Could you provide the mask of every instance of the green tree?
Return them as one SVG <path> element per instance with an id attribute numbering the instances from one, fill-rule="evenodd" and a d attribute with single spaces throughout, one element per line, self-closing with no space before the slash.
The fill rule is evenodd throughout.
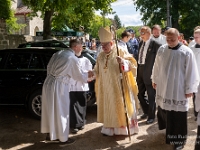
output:
<path id="1" fill-rule="evenodd" d="M 102 16 L 96 15 L 95 14 L 94 21 L 92 21 L 88 32 L 92 37 L 97 38 L 98 38 L 98 30 L 101 28 L 99 27 L 110 26 L 112 24 L 111 20 L 107 18 L 103 18 Z"/>
<path id="2" fill-rule="evenodd" d="M 121 39 L 121 35 L 126 29 L 127 28 L 123 27 L 121 28 L 120 28 L 116 30 L 117 38 L 117 39 Z"/>
<path id="3" fill-rule="evenodd" d="M 194 27 L 200 24 L 200 8 L 199 10 L 200 1 L 190 0 L 191 1 L 185 0 L 170 0 L 170 13 L 172 25 L 172 27 L 176 28 L 182 32 L 187 36 L 192 34 L 193 30 Z M 163 25 L 163 22 L 167 20 L 167 4 L 166 6 L 167 1 L 165 0 L 133 0 L 133 1 L 136 6 L 136 10 L 140 10 L 141 14 L 143 15 L 142 20 L 144 23 L 150 26 L 154 24 L 158 24 Z"/>
<path id="4" fill-rule="evenodd" d="M 114 24 L 117 30 L 118 29 L 122 27 L 122 26 L 120 18 L 119 18 L 117 14 L 116 16 L 115 14 L 114 19 L 115 24 Z"/>
<path id="5" fill-rule="evenodd" d="M 24 24 L 19 24 L 17 23 L 17 19 L 14 15 L 14 10 L 11 10 L 11 0 L 0 0 L 0 18 L 5 20 L 6 22 L 6 26 L 9 33 L 11 33 L 17 30 L 19 30 L 25 26 Z"/>
<path id="6" fill-rule="evenodd" d="M 140 33 L 139 35 L 139 28 L 140 30 L 141 26 L 128 26 L 126 27 L 122 27 L 119 29 L 118 29 L 116 33 L 117 33 L 117 38 L 120 39 L 121 38 L 121 34 L 127 29 L 133 29 L 135 32 L 135 36 L 138 37 L 139 37 Z"/>
<path id="7" fill-rule="evenodd" d="M 51 37 L 51 26 L 57 26 L 57 28 L 61 27 L 66 25 L 73 29 L 77 29 L 80 25 L 82 25 L 86 27 L 86 31 L 90 24 L 91 22 L 94 18 L 94 11 L 99 9 L 109 13 L 110 12 L 112 11 L 111 6 L 110 4 L 117 0 L 89 0 L 85 1 L 81 0 L 23 0 L 24 4 L 25 4 L 31 8 L 34 12 L 41 11 L 43 14 L 44 23 L 43 30 L 44 28 L 43 35 L 43 39 L 47 39 Z"/>
<path id="8" fill-rule="evenodd" d="M 0 18 L 5 19 L 9 19 L 11 16 L 11 9 L 10 8 L 11 4 L 11 0 L 0 0 L 0 9 L 1 7 L 0 12 Z"/>
<path id="9" fill-rule="evenodd" d="M 17 23 L 17 19 L 14 15 L 14 11 L 12 9 L 11 11 L 10 16 L 7 20 L 6 18 L 6 26 L 8 33 L 12 34 L 13 33 L 16 31 L 18 31 L 26 26 L 25 24 L 19 24 Z"/>

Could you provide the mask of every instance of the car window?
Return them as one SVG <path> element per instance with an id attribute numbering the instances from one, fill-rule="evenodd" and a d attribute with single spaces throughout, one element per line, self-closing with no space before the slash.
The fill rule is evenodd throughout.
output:
<path id="1" fill-rule="evenodd" d="M 29 69 L 44 69 L 41 59 L 41 56 L 38 54 L 33 54 L 32 57 L 29 67 Z"/>
<path id="2" fill-rule="evenodd" d="M 6 69 L 27 69 L 29 65 L 30 61 L 31 54 L 29 53 L 11 53 L 8 58 L 8 60 L 6 64 Z"/>
<path id="3" fill-rule="evenodd" d="M 4 53 L 0 53 L 0 64 L 1 64 L 3 57 L 4 59 L 5 54 Z"/>
<path id="4" fill-rule="evenodd" d="M 51 56 L 51 54 L 45 54 L 45 68 L 46 68 L 53 54 L 53 52 Z"/>
<path id="5" fill-rule="evenodd" d="M 37 43 L 31 43 L 31 47 L 50 47 L 50 43 L 49 43 L 45 42 L 47 43 L 43 42 L 37 42 L 39 43 L 35 42 Z"/>
<path id="6" fill-rule="evenodd" d="M 62 47 L 61 43 L 56 42 L 52 42 L 51 45 L 53 47 Z"/>
<path id="7" fill-rule="evenodd" d="M 3 64 L 3 60 L 7 57 L 5 57 L 5 54 L 6 53 L 2 52 L 0 54 L 0 68 L 2 68 L 4 63 Z"/>

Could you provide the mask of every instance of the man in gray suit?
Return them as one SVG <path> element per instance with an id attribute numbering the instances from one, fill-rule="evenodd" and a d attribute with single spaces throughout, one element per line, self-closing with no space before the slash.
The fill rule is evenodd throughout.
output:
<path id="1" fill-rule="evenodd" d="M 140 31 L 140 35 L 142 40 L 139 44 L 138 59 L 137 79 L 138 88 L 139 90 L 138 97 L 144 114 L 141 117 L 141 119 L 147 119 L 146 123 L 149 124 L 153 123 L 155 118 L 156 105 L 155 102 L 155 89 L 153 89 L 152 85 L 151 76 L 154 63 L 158 48 L 162 45 L 152 39 L 151 38 L 151 31 L 150 27 L 146 26 L 143 26 Z M 147 100 L 145 97 L 145 92 L 147 92 L 148 98 Z"/>

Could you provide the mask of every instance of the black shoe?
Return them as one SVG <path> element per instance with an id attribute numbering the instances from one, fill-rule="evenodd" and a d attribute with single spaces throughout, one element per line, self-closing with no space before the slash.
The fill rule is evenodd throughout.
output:
<path id="1" fill-rule="evenodd" d="M 146 122 L 146 124 L 150 124 L 154 122 L 154 119 L 148 119 Z"/>
<path id="2" fill-rule="evenodd" d="M 77 128 L 73 128 L 72 130 L 71 128 L 71 133 L 75 134 L 80 130 Z"/>
<path id="3" fill-rule="evenodd" d="M 49 133 L 47 133 L 45 141 L 45 143 L 59 143 L 60 141 L 58 139 L 54 140 L 50 140 L 50 136 Z"/>
<path id="4" fill-rule="evenodd" d="M 174 150 L 182 150 L 184 147 L 184 145 L 174 145 Z"/>
<path id="5" fill-rule="evenodd" d="M 140 118 L 143 119 L 145 119 L 149 116 L 147 114 L 143 114 Z"/>
<path id="6" fill-rule="evenodd" d="M 78 128 L 78 130 L 82 130 L 86 127 L 82 126 Z"/>
<path id="7" fill-rule="evenodd" d="M 63 147 L 67 145 L 70 145 L 75 143 L 75 140 L 70 138 L 67 138 L 69 139 L 65 142 L 60 142 L 61 145 L 59 146 Z"/>
<path id="8" fill-rule="evenodd" d="M 50 137 L 49 133 L 47 133 L 46 138 L 45 140 L 48 141 L 50 141 Z"/>

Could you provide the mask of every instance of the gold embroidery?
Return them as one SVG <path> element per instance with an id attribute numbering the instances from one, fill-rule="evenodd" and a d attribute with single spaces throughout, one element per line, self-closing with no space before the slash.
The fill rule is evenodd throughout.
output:
<path id="1" fill-rule="evenodd" d="M 105 56 L 103 56 L 105 60 L 106 58 L 106 61 L 103 69 L 104 69 L 105 74 L 106 72 L 106 71 L 108 68 L 108 60 L 110 55 L 112 54 L 113 50 L 111 49 L 109 53 L 105 53 Z"/>

